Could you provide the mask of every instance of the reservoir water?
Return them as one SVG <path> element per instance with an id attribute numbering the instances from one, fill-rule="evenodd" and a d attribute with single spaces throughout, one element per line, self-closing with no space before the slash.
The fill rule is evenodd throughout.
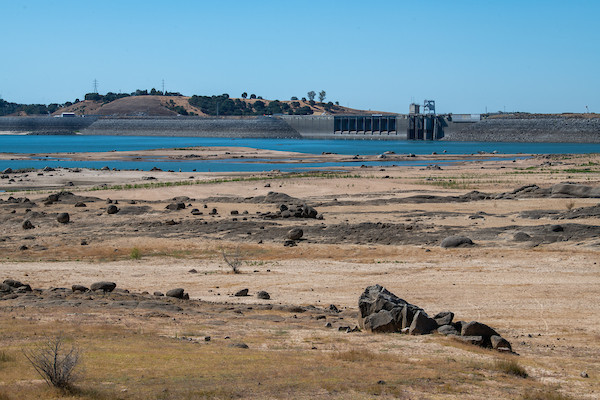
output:
<path id="1" fill-rule="evenodd" d="M 0 153 L 58 153 L 81 152 L 130 151 L 166 148 L 180 148 L 197 146 L 220 147 L 244 147 L 314 154 L 328 152 L 346 155 L 377 155 L 389 150 L 399 154 L 430 154 L 434 152 L 450 154 L 473 154 L 479 152 L 496 152 L 500 154 L 555 154 L 572 153 L 577 154 L 600 153 L 600 144 L 562 143 L 527 143 L 481 142 L 411 141 L 347 140 L 273 139 L 253 139 L 155 136 L 55 136 L 11 135 L 0 135 Z M 155 166 L 164 169 L 191 171 L 266 171 L 275 169 L 284 170 L 303 170 L 315 168 L 367 165 L 426 165 L 430 163 L 421 161 L 394 162 L 390 161 L 339 163 L 271 163 L 266 160 L 256 160 L 182 161 L 162 160 L 98 162 L 90 161 L 77 161 L 42 157 L 34 160 L 0 160 L 0 169 L 10 168 L 15 169 L 21 168 L 66 167 L 99 168 L 106 166 L 111 168 L 148 170 Z M 452 161 L 441 159 L 435 161 L 438 164 Z"/>

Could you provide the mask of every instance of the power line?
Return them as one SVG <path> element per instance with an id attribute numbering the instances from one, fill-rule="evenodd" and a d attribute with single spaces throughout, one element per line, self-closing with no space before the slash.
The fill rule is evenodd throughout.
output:
<path id="1" fill-rule="evenodd" d="M 98 83 L 97 79 L 94 79 L 93 81 L 93 85 L 94 89 L 93 93 L 98 93 Z"/>

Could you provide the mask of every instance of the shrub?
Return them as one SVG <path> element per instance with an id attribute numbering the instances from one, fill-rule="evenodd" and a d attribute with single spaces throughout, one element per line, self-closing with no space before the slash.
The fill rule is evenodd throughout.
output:
<path id="1" fill-rule="evenodd" d="M 234 274 L 240 274 L 241 272 L 240 268 L 242 264 L 243 259 L 238 248 L 235 252 L 229 254 L 224 250 L 220 251 L 225 262 L 231 269 Z"/>
<path id="2" fill-rule="evenodd" d="M 80 361 L 79 349 L 73 346 L 69 349 L 65 349 L 65 338 L 60 334 L 59 336 L 47 339 L 40 345 L 30 350 L 23 350 L 24 355 L 43 379 L 51 386 L 62 389 L 67 389 L 71 388 L 76 376 L 74 372 Z"/>
<path id="3" fill-rule="evenodd" d="M 524 368 L 519 365 L 515 360 L 497 360 L 494 365 L 495 369 L 507 374 L 516 376 L 527 379 L 528 375 Z"/>
<path id="4" fill-rule="evenodd" d="M 142 258 L 140 250 L 136 247 L 135 247 L 131 250 L 130 254 L 130 258 L 136 260 L 138 260 Z"/>

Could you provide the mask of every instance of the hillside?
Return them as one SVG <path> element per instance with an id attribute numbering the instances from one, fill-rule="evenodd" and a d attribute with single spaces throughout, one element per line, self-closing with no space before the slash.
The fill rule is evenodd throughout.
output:
<path id="1" fill-rule="evenodd" d="M 106 103 L 99 101 L 85 100 L 57 110 L 53 115 L 59 115 L 65 112 L 72 112 L 79 115 L 124 116 L 174 116 L 181 114 L 204 116 L 214 115 L 202 111 L 200 107 L 193 106 L 188 102 L 192 97 L 184 96 L 173 96 L 146 95 L 142 96 L 131 96 L 122 98 Z M 286 104 L 290 110 L 310 109 L 313 115 L 358 114 L 394 114 L 386 112 L 361 110 L 345 107 L 316 102 L 311 105 L 309 101 L 296 100 L 298 101 L 277 101 L 281 105 Z M 277 100 L 230 98 L 235 102 L 251 109 L 258 102 L 262 102 L 267 109 L 270 104 Z"/>

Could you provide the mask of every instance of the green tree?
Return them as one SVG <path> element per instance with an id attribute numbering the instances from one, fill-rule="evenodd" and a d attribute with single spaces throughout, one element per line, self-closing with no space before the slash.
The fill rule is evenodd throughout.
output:
<path id="1" fill-rule="evenodd" d="M 251 94 L 250 97 L 250 99 L 256 99 L 256 95 L 255 94 Z"/>
<path id="2" fill-rule="evenodd" d="M 314 101 L 316 94 L 314 91 L 309 91 L 307 94 L 308 98 L 310 101 Z"/>
<path id="3" fill-rule="evenodd" d="M 243 92 L 241 95 L 242 98 L 246 99 L 248 95 L 247 92 Z"/>

